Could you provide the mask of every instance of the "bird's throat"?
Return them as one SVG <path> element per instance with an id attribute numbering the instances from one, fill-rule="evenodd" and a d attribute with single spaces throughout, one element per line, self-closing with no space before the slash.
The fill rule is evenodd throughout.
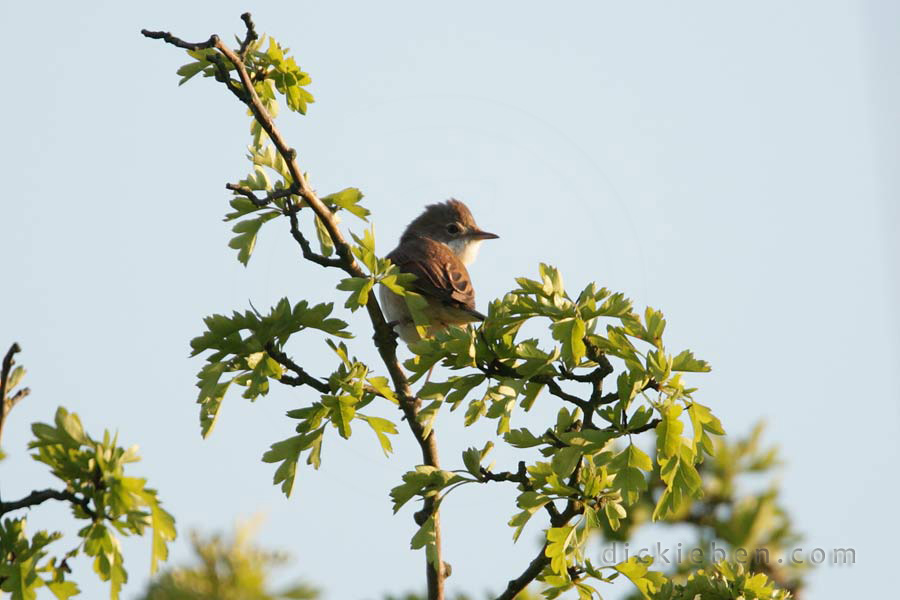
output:
<path id="1" fill-rule="evenodd" d="M 446 244 L 464 265 L 469 265 L 476 259 L 479 248 L 483 240 L 461 239 L 455 239 Z"/>

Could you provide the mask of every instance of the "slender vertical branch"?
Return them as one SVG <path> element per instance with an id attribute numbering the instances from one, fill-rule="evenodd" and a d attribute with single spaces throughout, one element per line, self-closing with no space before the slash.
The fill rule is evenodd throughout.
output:
<path id="1" fill-rule="evenodd" d="M 323 266 L 339 268 L 353 277 L 367 277 L 353 256 L 351 247 L 342 234 L 334 214 L 321 200 L 309 184 L 298 163 L 296 151 L 288 145 L 256 91 L 243 59 L 248 45 L 257 36 L 250 13 L 241 16 L 247 28 L 247 34 L 237 53 L 214 34 L 206 42 L 192 43 L 183 41 L 167 32 L 141 31 L 145 37 L 162 40 L 177 47 L 191 50 L 215 48 L 222 56 L 210 58 L 217 68 L 217 77 L 248 109 L 272 142 L 287 166 L 291 179 L 291 188 L 312 210 L 321 221 L 335 248 L 337 260 L 311 260 Z M 387 322 L 375 294 L 369 294 L 366 308 L 374 331 L 373 340 L 392 382 L 407 423 L 420 448 L 424 464 L 440 468 L 436 438 L 433 429 L 426 437 L 424 428 L 418 419 L 420 402 L 413 393 L 397 358 L 397 340 L 392 328 Z M 443 581 L 445 577 L 441 549 L 441 533 L 436 498 L 428 498 L 423 509 L 433 516 L 438 568 L 427 563 L 428 600 L 443 600 Z M 309 259 L 313 253 L 306 246 L 292 219 L 292 233 Z M 237 73 L 240 85 L 230 78 L 229 71 L 231 65 Z"/>
<path id="2" fill-rule="evenodd" d="M 0 440 L 2 440 L 3 429 L 7 415 L 16 404 L 27 396 L 31 391 L 27 388 L 22 388 L 17 393 L 8 398 L 9 386 L 9 380 L 12 373 L 12 368 L 15 364 L 14 355 L 22 350 L 15 341 L 9 348 L 2 361 L 2 367 L 0 367 Z"/>

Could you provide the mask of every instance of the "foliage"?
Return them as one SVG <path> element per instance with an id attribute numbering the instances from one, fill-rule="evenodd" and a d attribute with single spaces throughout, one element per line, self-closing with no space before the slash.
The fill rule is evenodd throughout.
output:
<path id="1" fill-rule="evenodd" d="M 724 448 L 715 441 L 725 430 L 710 408 L 700 402 L 692 375 L 709 371 L 710 366 L 687 349 L 671 350 L 664 341 L 666 318 L 655 308 L 636 309 L 625 295 L 590 283 L 576 292 L 568 290 L 558 269 L 541 264 L 536 279 L 517 278 L 513 290 L 490 304 L 486 320 L 477 326 L 445 329 L 410 346 L 415 356 L 404 364 L 409 376 L 397 365 L 395 340 L 372 291 L 378 283 L 405 297 L 418 327 L 429 325 L 422 298 L 410 290 L 412 280 L 377 252 L 372 227 L 346 241 L 338 223 L 341 210 L 368 221 L 361 193 L 352 187 L 319 199 L 274 124 L 280 96 L 294 112 L 306 113 L 308 77 L 273 39 L 257 35 L 247 14 L 247 34 L 235 52 L 216 39 L 192 45 L 161 31 L 144 34 L 187 49 L 194 62 L 181 68 L 182 82 L 198 72 L 220 81 L 251 113 L 250 175 L 226 187 L 233 192 L 226 220 L 237 221 L 231 245 L 246 266 L 264 222 L 284 217 L 306 260 L 343 273 L 334 285 L 351 311 L 365 307 L 375 331 L 374 341 L 387 375 L 354 357 L 345 322 L 330 317 L 333 305 L 281 302 L 264 317 L 254 312 L 206 318 L 207 331 L 191 342 L 194 354 L 210 352 L 199 374 L 202 434 L 208 436 L 231 382 L 246 387 L 243 396 L 252 400 L 269 392 L 269 381 L 312 388 L 320 399 L 287 413 L 298 422 L 295 437 L 274 442 L 262 460 L 278 464 L 273 481 L 290 495 L 301 456 L 316 469 L 320 466 L 324 433 L 330 429 L 348 439 L 362 420 L 374 431 L 382 449 L 389 454 L 396 423 L 368 412 L 370 408 L 398 406 L 423 452 L 423 463 L 408 471 L 390 492 L 395 513 L 412 500 L 423 501 L 411 547 L 424 549 L 429 567 L 429 595 L 433 598 L 447 569 L 439 545 L 439 507 L 457 487 L 514 483 L 519 493 L 508 519 L 514 541 L 538 512 L 546 513 L 542 550 L 522 576 L 512 581 L 500 598 L 511 598 L 536 578 L 548 599 L 570 591 L 585 599 L 600 594 L 594 586 L 627 576 L 644 597 L 779 597 L 764 574 L 750 574 L 722 562 L 675 582 L 638 559 L 597 567 L 587 558 L 587 542 L 595 535 L 615 536 L 648 507 L 652 521 L 676 521 L 705 496 L 701 469 Z M 437 467 L 434 425 L 439 411 L 463 408 L 462 420 L 469 426 L 484 418 L 495 422 L 496 437 L 464 452 L 456 471 Z M 285 353 L 291 339 L 306 328 L 319 328 L 336 357 L 328 377 L 312 377 Z M 522 461 L 505 471 L 484 463 L 495 442 L 520 450 Z M 523 427 L 519 419 L 539 402 L 553 404 L 556 420 L 539 427 Z M 412 391 L 411 387 L 439 364 L 451 374 Z M 319 249 L 313 250 L 302 227 L 313 230 Z M 546 325 L 545 334 L 530 338 L 522 332 Z"/>
<path id="2" fill-rule="evenodd" d="M 296 582 L 276 591 L 272 591 L 270 580 L 272 570 L 285 566 L 289 561 L 289 556 L 282 552 L 265 551 L 251 542 L 256 527 L 252 523 L 240 525 L 231 540 L 219 535 L 203 536 L 195 532 L 191 532 L 191 544 L 195 559 L 194 564 L 169 568 L 161 573 L 150 584 L 140 600 L 312 600 L 319 597 L 319 592 L 308 584 Z"/>
<path id="3" fill-rule="evenodd" d="M 116 600 L 127 577 L 118 536 L 143 535 L 151 530 L 151 572 L 155 572 L 159 562 L 168 557 L 168 544 L 176 535 L 173 517 L 162 508 L 155 490 L 147 487 L 145 479 L 125 474 L 126 465 L 139 460 L 136 447 L 126 448 L 119 446 L 117 438 L 106 431 L 99 441 L 86 434 L 78 416 L 59 407 L 52 424 L 36 423 L 32 425 L 34 440 L 29 443 L 34 459 L 48 466 L 52 474 L 65 484 L 64 490 L 36 490 L 20 501 L 0 503 L 0 515 L 31 507 L 51 499 L 69 502 L 72 518 L 85 523 L 76 533 L 80 539 L 77 545 L 60 557 L 50 555 L 50 545 L 64 538 L 60 532 L 39 531 L 28 537 L 25 517 L 5 518 L 0 525 L 0 590 L 10 593 L 13 600 L 34 600 L 40 587 L 47 587 L 56 598 L 65 599 L 80 593 L 76 583 L 68 578 L 70 571 L 68 561 L 80 554 L 93 558 L 93 568 L 101 580 L 110 582 L 110 598 Z"/>
<path id="4" fill-rule="evenodd" d="M 782 589 L 795 593 L 803 588 L 804 565 L 785 559 L 801 540 L 800 534 L 794 530 L 790 517 L 780 504 L 778 488 L 773 483 L 757 493 L 741 493 L 741 481 L 770 473 L 780 465 L 776 448 L 763 448 L 760 443 L 763 427 L 759 423 L 747 437 L 733 441 L 717 440 L 712 458 L 704 462 L 699 469 L 703 485 L 703 496 L 693 500 L 663 523 L 667 525 L 690 525 L 697 536 L 689 548 L 708 549 L 713 542 L 726 556 L 751 572 L 765 574 Z M 602 536 L 608 541 L 624 541 L 645 524 L 652 507 L 648 499 L 642 497 L 618 532 L 605 531 Z M 676 562 L 669 578 L 682 582 L 696 569 L 702 568 L 712 572 L 717 568 L 716 558 L 709 552 L 703 552 L 699 561 L 689 559 L 686 552 L 681 562 Z M 657 471 L 650 478 L 650 497 L 664 485 Z"/>

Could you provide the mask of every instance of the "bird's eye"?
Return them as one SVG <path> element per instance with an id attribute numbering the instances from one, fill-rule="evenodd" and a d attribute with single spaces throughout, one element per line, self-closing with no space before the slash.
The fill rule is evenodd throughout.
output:
<path id="1" fill-rule="evenodd" d="M 461 230 L 459 226 L 455 223 L 450 223 L 446 228 L 448 233 L 452 234 L 450 235 L 455 235 L 459 234 Z"/>

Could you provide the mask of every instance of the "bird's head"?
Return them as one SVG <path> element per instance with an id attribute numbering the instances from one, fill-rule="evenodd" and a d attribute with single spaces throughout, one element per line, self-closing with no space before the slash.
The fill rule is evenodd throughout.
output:
<path id="1" fill-rule="evenodd" d="M 444 202 L 428 205 L 422 214 L 410 223 L 401 238 L 401 242 L 417 238 L 427 238 L 447 245 L 465 265 L 474 261 L 481 242 L 487 239 L 495 239 L 499 236 L 479 228 L 467 206 L 459 200 L 451 199 Z"/>

